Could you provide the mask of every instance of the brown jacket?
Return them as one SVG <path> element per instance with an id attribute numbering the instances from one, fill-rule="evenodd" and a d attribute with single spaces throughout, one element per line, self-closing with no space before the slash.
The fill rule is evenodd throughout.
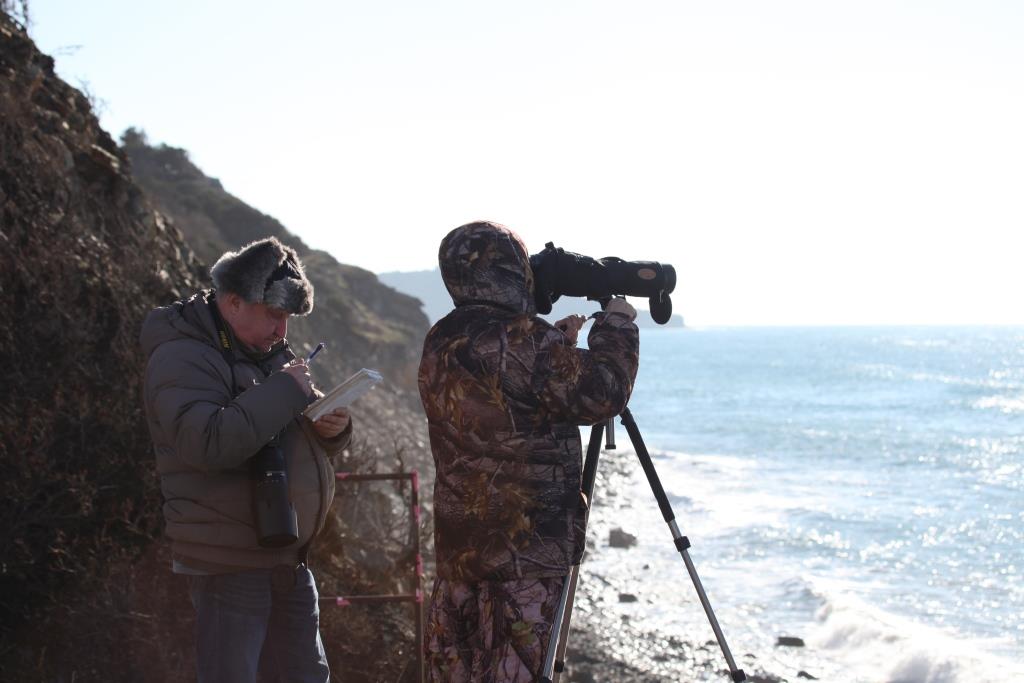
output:
<path id="1" fill-rule="evenodd" d="M 589 351 L 571 345 L 563 333 L 534 314 L 532 274 L 526 249 L 515 233 L 492 223 L 474 223 L 454 230 L 442 243 L 440 257 L 442 276 L 457 307 L 427 333 L 419 375 L 420 394 L 427 416 L 436 472 L 434 503 L 438 577 L 459 581 L 495 581 L 560 576 L 581 559 L 585 541 L 586 506 L 581 493 L 581 443 L 578 425 L 592 424 L 619 414 L 628 401 L 637 370 L 639 344 L 637 326 L 624 315 L 598 313 L 588 338 Z"/>
<path id="2" fill-rule="evenodd" d="M 152 311 L 144 322 L 141 339 L 148 360 L 144 389 L 144 406 L 154 446 L 164 500 L 163 511 L 175 558 L 188 567 L 217 573 L 294 562 L 300 549 L 322 528 L 335 491 L 334 472 L 328 456 L 345 448 L 351 436 L 351 426 L 334 440 L 321 440 L 301 413 L 310 401 L 293 379 L 278 370 L 295 357 L 285 341 L 263 357 L 249 357 L 235 340 L 234 387 L 231 368 L 219 349 L 210 292 Z M 247 460 L 283 428 L 282 444 L 288 463 L 289 489 L 298 519 L 299 540 L 292 546 L 278 550 L 258 547 L 252 512 Z"/>

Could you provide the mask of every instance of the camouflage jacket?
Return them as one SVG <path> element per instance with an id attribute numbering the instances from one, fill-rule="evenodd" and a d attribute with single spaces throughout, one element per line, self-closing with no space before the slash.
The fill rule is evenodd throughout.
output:
<path id="1" fill-rule="evenodd" d="M 490 223 L 473 223 L 456 229 L 442 241 L 440 257 L 442 276 L 457 307 L 431 329 L 425 341 L 419 376 L 420 395 L 426 412 L 435 467 L 435 539 L 438 577 L 461 581 L 503 581 L 564 575 L 581 558 L 585 542 L 586 503 L 581 493 L 582 446 L 578 426 L 592 424 L 619 414 L 629 399 L 638 366 L 639 337 L 636 325 L 621 313 L 598 313 L 588 338 L 589 350 L 577 349 L 561 331 L 535 315 L 530 259 L 520 238 L 506 228 Z"/>

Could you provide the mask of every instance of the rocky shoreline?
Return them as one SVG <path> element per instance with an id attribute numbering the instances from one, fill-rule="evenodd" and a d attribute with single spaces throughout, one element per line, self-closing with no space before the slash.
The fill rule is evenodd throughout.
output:
<path id="1" fill-rule="evenodd" d="M 574 683 L 596 683 L 602 681 L 613 681 L 625 683 L 663 683 L 671 681 L 731 681 L 723 656 L 715 640 L 698 643 L 652 631 L 621 617 L 608 619 L 601 601 L 582 596 L 574 611 L 574 622 L 566 662 L 567 679 Z M 759 666 L 755 655 L 734 653 L 737 663 L 751 683 L 782 683 L 786 679 L 766 671 Z M 592 576 L 587 581 L 600 577 Z"/>

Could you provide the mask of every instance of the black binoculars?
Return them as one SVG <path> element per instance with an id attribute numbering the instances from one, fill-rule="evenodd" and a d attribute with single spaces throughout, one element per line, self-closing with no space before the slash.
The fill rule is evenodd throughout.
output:
<path id="1" fill-rule="evenodd" d="M 253 511 L 259 546 L 269 548 L 279 548 L 288 546 L 298 541 L 297 516 L 289 495 L 289 491 L 286 459 L 280 441 L 280 435 L 277 435 L 249 460 L 249 471 L 253 489 L 252 493 Z"/>

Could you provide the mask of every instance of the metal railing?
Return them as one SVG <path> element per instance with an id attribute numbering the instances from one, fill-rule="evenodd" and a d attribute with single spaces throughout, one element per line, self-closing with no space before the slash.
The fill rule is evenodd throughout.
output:
<path id="1" fill-rule="evenodd" d="M 358 604 L 391 603 L 403 602 L 412 604 L 414 612 L 417 679 L 422 682 L 424 678 L 424 659 L 423 646 L 424 620 L 422 607 L 424 598 L 422 581 L 424 572 L 419 533 L 421 516 L 419 501 L 419 477 L 416 471 L 410 472 L 372 474 L 336 473 L 335 477 L 338 482 L 355 482 L 401 480 L 409 480 L 411 484 L 410 509 L 410 519 L 414 557 L 413 567 L 415 592 L 406 594 L 354 595 L 326 597 L 321 597 L 319 602 L 342 607 Z"/>

